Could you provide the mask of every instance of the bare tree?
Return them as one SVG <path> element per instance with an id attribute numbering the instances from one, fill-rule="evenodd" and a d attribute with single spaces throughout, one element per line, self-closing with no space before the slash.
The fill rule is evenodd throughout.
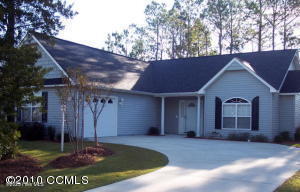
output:
<path id="1" fill-rule="evenodd" d="M 64 86 L 57 88 L 57 92 L 61 102 L 62 110 L 62 130 L 64 126 L 65 119 L 67 123 L 67 127 L 70 139 L 74 147 L 74 152 L 77 153 L 80 149 L 83 149 L 83 143 L 84 121 L 83 112 L 85 96 L 84 97 L 85 92 L 85 88 L 87 83 L 87 79 L 83 73 L 78 69 L 72 69 L 68 71 L 69 77 L 64 78 L 63 83 L 64 81 Z M 66 116 L 67 111 L 72 115 L 72 119 L 69 120 Z M 81 120 L 82 125 L 80 127 L 80 110 L 82 111 Z M 63 145 L 63 132 L 62 135 L 62 139 L 61 141 Z M 81 141 L 81 147 L 78 146 Z M 67 107 L 71 107 L 68 110 Z"/>
<path id="2" fill-rule="evenodd" d="M 90 82 L 88 86 L 87 87 L 85 100 L 88 106 L 92 113 L 93 118 L 94 134 L 94 139 L 96 147 L 98 145 L 99 145 L 98 137 L 99 137 L 97 130 L 98 120 L 100 116 L 104 109 L 104 108 L 108 101 L 109 102 L 111 90 L 111 87 L 109 87 L 105 86 L 98 82 Z"/>

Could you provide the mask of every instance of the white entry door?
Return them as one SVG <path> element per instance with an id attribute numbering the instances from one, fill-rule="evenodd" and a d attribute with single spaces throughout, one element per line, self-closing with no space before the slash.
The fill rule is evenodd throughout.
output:
<path id="1" fill-rule="evenodd" d="M 117 119 L 118 105 L 118 101 L 116 97 L 108 97 L 110 98 L 105 98 L 101 99 L 101 104 L 105 102 L 103 110 L 100 115 L 98 119 L 97 128 L 97 133 L 98 137 L 115 136 L 117 136 Z M 84 135 L 85 138 L 91 137 L 95 137 L 94 136 L 93 115 L 90 109 L 86 103 L 84 113 L 85 126 Z"/>
<path id="2" fill-rule="evenodd" d="M 179 103 L 179 134 L 183 134 L 186 132 L 191 131 L 195 131 L 196 133 L 196 124 L 197 118 L 196 120 L 197 114 L 197 105 L 195 100 L 180 100 Z"/>

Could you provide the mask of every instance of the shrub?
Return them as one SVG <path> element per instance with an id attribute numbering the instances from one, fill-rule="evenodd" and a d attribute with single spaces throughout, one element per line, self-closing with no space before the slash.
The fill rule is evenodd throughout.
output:
<path id="1" fill-rule="evenodd" d="M 156 127 L 150 127 L 148 131 L 148 135 L 159 135 L 159 129 Z"/>
<path id="2" fill-rule="evenodd" d="M 281 135 L 278 135 L 274 137 L 274 142 L 277 143 L 282 143 L 283 141 L 283 139 Z"/>
<path id="3" fill-rule="evenodd" d="M 282 137 L 283 141 L 290 141 L 291 140 L 290 135 L 288 131 L 283 131 L 285 132 L 280 132 L 280 136 Z"/>
<path id="4" fill-rule="evenodd" d="M 300 141 L 300 127 L 298 128 L 297 128 L 295 133 L 294 136 L 295 141 Z"/>
<path id="5" fill-rule="evenodd" d="M 192 138 L 196 136 L 196 133 L 193 131 L 189 131 L 185 134 L 187 134 L 187 137 Z"/>
<path id="6" fill-rule="evenodd" d="M 227 138 L 228 140 L 239 141 L 248 141 L 250 137 L 250 134 L 248 133 L 232 133 L 230 134 L 229 134 Z"/>
<path id="7" fill-rule="evenodd" d="M 44 139 L 45 127 L 43 124 L 36 122 L 32 123 L 24 123 L 20 126 L 21 138 L 21 139 L 26 140 L 31 140 L 29 141 L 36 140 L 40 140 Z"/>
<path id="8" fill-rule="evenodd" d="M 55 128 L 51 126 L 48 126 L 47 128 L 48 132 L 48 136 L 49 140 L 54 141 L 55 139 Z"/>
<path id="9" fill-rule="evenodd" d="M 268 142 L 268 138 L 262 134 L 258 134 L 260 135 L 254 135 L 250 136 L 250 140 L 254 142 Z"/>
<path id="10" fill-rule="evenodd" d="M 68 133 L 64 133 L 64 142 L 70 142 L 70 138 Z M 59 143 L 61 140 L 61 134 L 57 134 L 56 137 L 56 139 Z"/>
<path id="11" fill-rule="evenodd" d="M 1 120 L 0 123 L 0 160 L 8 159 L 10 158 L 14 158 L 18 151 L 17 141 L 18 141 L 20 137 L 20 133 L 18 130 L 18 126 L 17 124 L 8 122 Z"/>

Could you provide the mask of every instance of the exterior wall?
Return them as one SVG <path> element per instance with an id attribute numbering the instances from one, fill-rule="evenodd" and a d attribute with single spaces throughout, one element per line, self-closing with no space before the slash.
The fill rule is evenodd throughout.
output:
<path id="1" fill-rule="evenodd" d="M 248 72 L 245 70 L 237 70 L 235 71 L 226 71 L 211 85 L 207 88 L 205 98 L 205 136 L 210 136 L 211 133 L 215 131 L 221 133 L 222 137 L 227 137 L 228 134 L 234 132 L 247 132 L 254 135 L 258 134 L 262 134 L 266 136 L 271 140 L 273 136 L 272 124 L 272 105 L 272 95 L 270 92 L 269 88 Z M 230 98 L 235 97 L 239 97 L 244 98 L 250 101 L 250 103 L 255 96 L 259 96 L 260 100 L 260 108 L 259 106 L 260 114 L 259 131 L 243 130 L 235 130 L 215 129 L 215 97 L 220 97 L 224 101 Z"/>
<path id="2" fill-rule="evenodd" d="M 137 95 L 125 93 L 114 93 L 111 95 L 117 96 L 119 101 L 118 110 L 118 135 L 127 135 L 146 134 L 149 128 L 153 126 L 158 128 L 160 124 L 160 102 L 159 98 L 151 97 L 153 96 Z"/>
<path id="3" fill-rule="evenodd" d="M 277 93 L 275 94 L 273 94 L 272 99 L 272 108 L 273 106 L 272 113 L 272 123 L 273 133 L 273 137 L 274 137 L 279 134 L 280 130 L 280 118 L 279 109 L 280 105 L 279 98 L 279 94 Z"/>
<path id="4" fill-rule="evenodd" d="M 61 71 L 45 52 L 39 47 L 38 48 L 39 52 L 41 53 L 41 57 L 38 60 L 35 65 L 50 69 L 50 71 L 43 77 L 46 79 L 56 78 L 60 78 L 63 77 L 63 73 Z"/>
<path id="5" fill-rule="evenodd" d="M 61 110 L 59 98 L 57 94 L 56 95 L 56 90 L 53 88 L 47 88 L 42 90 L 43 91 L 47 91 L 48 93 L 48 109 L 47 113 L 48 113 L 47 123 L 44 124 L 46 125 L 55 127 L 56 131 L 56 134 L 60 133 L 61 125 L 61 119 L 62 121 L 61 114 Z"/>
<path id="6" fill-rule="evenodd" d="M 295 128 L 292 132 L 293 136 L 294 134 L 296 129 L 299 128 L 300 128 L 300 95 L 296 95 L 295 98 Z"/>
<path id="7" fill-rule="evenodd" d="M 171 97 L 165 99 L 165 133 L 168 134 L 178 134 L 179 119 L 179 102 L 180 98 Z"/>
<path id="8" fill-rule="evenodd" d="M 165 133 L 168 134 L 178 134 L 179 132 L 179 101 L 182 100 L 195 100 L 196 102 L 196 98 L 194 97 L 167 97 L 165 100 Z M 201 98 L 200 109 L 200 135 L 203 131 L 203 121 L 204 109 L 203 102 L 204 102 L 203 98 Z"/>
<path id="9" fill-rule="evenodd" d="M 295 123 L 295 97 L 292 95 L 288 95 L 290 96 L 280 96 L 280 132 L 285 131 L 290 131 L 294 129 Z"/>

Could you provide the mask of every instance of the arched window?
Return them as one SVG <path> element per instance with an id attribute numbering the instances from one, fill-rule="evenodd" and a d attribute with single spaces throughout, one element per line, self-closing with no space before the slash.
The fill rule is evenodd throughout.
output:
<path id="1" fill-rule="evenodd" d="M 248 101 L 244 99 L 240 98 L 230 98 L 223 103 L 223 108 L 222 106 L 223 111 L 222 126 L 223 129 L 251 129 L 251 103 Z"/>

